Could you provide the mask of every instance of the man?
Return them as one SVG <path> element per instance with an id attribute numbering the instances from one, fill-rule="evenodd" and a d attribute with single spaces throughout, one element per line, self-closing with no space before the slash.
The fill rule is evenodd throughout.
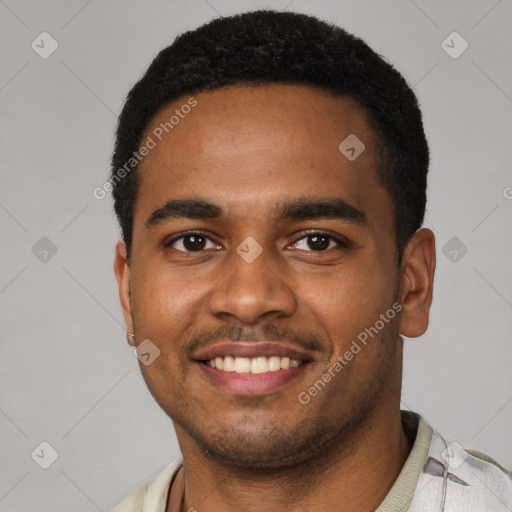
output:
<path id="1" fill-rule="evenodd" d="M 111 180 L 122 237 L 116 248 L 115 269 L 129 342 L 137 347 L 143 376 L 156 401 L 173 421 L 182 457 L 116 507 L 115 512 L 252 511 L 512 511 L 512 484 L 509 473 L 488 457 L 445 442 L 418 414 L 400 410 L 403 336 L 417 337 L 427 329 L 435 265 L 434 233 L 422 227 L 429 156 L 417 100 L 401 75 L 360 40 L 342 29 L 301 14 L 260 11 L 215 20 L 181 36 L 158 55 L 141 80 L 131 89 L 119 121 Z"/>

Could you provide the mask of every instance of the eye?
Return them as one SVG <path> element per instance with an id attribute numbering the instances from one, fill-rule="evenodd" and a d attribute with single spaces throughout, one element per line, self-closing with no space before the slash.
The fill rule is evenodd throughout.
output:
<path id="1" fill-rule="evenodd" d="M 188 232 L 172 239 L 164 244 L 165 247 L 171 247 L 179 252 L 199 252 L 208 249 L 220 249 L 223 247 L 201 232 Z M 340 248 L 348 246 L 348 242 L 338 238 L 326 232 L 311 232 L 302 237 L 292 244 L 293 247 L 302 250 L 317 252 L 324 252 L 336 247 Z"/>
<path id="2" fill-rule="evenodd" d="M 294 242 L 293 247 L 303 250 L 311 250 L 315 252 L 323 252 L 333 248 L 333 244 L 339 247 L 347 247 L 347 243 L 325 232 L 312 232 Z"/>
<path id="3" fill-rule="evenodd" d="M 171 247 L 176 250 L 182 252 L 198 252 L 207 249 L 214 249 L 222 247 L 201 232 L 189 232 L 173 239 L 165 243 L 165 247 Z M 210 243 L 211 247 L 206 247 Z"/>

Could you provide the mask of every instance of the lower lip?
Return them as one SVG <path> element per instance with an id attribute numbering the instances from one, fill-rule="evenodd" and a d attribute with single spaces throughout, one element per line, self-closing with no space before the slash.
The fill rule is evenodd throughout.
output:
<path id="1" fill-rule="evenodd" d="M 299 366 L 284 370 L 280 370 L 257 374 L 245 373 L 228 372 L 213 368 L 205 363 L 198 363 L 200 370 L 211 380 L 225 390 L 232 393 L 250 395 L 260 394 L 276 390 L 285 384 L 298 377 L 304 370 L 307 363 L 303 363 Z"/>

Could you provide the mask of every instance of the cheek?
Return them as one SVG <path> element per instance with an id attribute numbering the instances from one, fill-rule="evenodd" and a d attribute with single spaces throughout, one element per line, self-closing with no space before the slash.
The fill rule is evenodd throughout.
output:
<path id="1" fill-rule="evenodd" d="M 316 283 L 315 292 L 309 294 L 309 306 L 317 319 L 325 328 L 332 339 L 334 352 L 336 357 L 345 352 L 354 340 L 367 329 L 375 326 L 381 315 L 391 308 L 393 300 L 394 287 L 382 269 L 367 264 L 364 270 L 345 273 L 341 272 L 334 274 L 327 280 Z M 371 339 L 376 339 L 386 335 L 392 323 L 392 319 L 382 327 L 381 322 L 377 324 L 379 335 Z"/>
<path id="2" fill-rule="evenodd" d="M 190 369 L 180 350 L 182 338 L 196 320 L 193 310 L 201 300 L 201 290 L 197 287 L 184 282 L 164 269 L 149 265 L 148 270 L 134 274 L 133 310 L 136 326 L 137 337 L 141 340 L 150 339 L 157 347 L 161 354 L 149 365 L 140 364 L 141 371 L 148 388 L 159 404 L 166 410 L 174 403 L 182 399 L 187 393 L 187 376 Z"/>
<path id="3" fill-rule="evenodd" d="M 207 287 L 204 279 L 191 276 L 185 278 L 183 273 L 171 271 L 167 268 L 155 265 L 147 265 L 145 271 L 136 273 L 133 277 L 134 286 L 133 301 L 134 311 L 140 328 L 144 324 L 162 327 L 176 325 L 189 318 L 193 311 L 201 303 L 202 299 L 207 291 Z"/>

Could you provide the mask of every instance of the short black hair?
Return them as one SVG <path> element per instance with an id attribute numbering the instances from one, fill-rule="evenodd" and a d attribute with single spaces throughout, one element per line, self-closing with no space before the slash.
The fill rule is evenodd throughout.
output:
<path id="1" fill-rule="evenodd" d="M 178 36 L 171 45 L 160 51 L 143 76 L 130 90 L 118 121 L 110 178 L 113 188 L 114 206 L 130 260 L 135 200 L 138 186 L 136 161 L 130 160 L 138 150 L 144 132 L 152 118 L 166 105 L 181 97 L 230 85 L 261 85 L 274 83 L 313 86 L 339 97 L 348 97 L 364 108 L 375 136 L 379 162 L 377 172 L 381 182 L 390 195 L 394 206 L 397 253 L 399 263 L 404 248 L 413 233 L 422 226 L 425 211 L 429 152 L 417 98 L 400 73 L 359 38 L 340 27 L 303 14 L 268 10 L 259 10 L 216 19 Z M 126 172 L 128 161 L 133 161 L 133 170 Z"/>

